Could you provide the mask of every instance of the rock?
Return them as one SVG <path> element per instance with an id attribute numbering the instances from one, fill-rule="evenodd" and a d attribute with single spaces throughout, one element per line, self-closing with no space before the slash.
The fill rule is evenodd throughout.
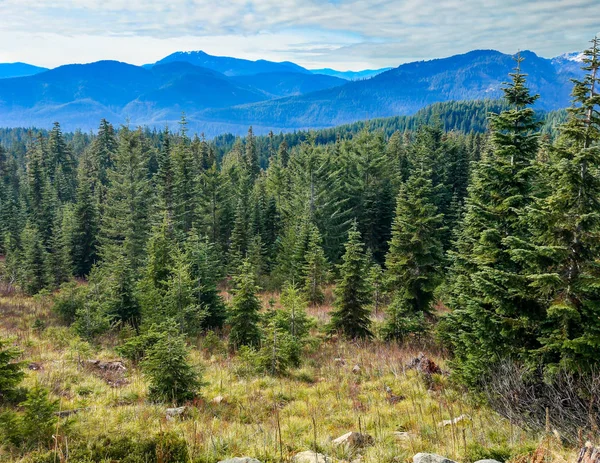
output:
<path id="1" fill-rule="evenodd" d="M 324 455 L 319 453 L 315 453 L 314 451 L 305 451 L 300 453 L 299 453 L 294 456 L 292 461 L 295 463 L 330 463 L 333 461 Z"/>
<path id="2" fill-rule="evenodd" d="M 94 369 L 110 371 L 125 371 L 127 370 L 122 361 L 118 360 L 112 361 L 90 360 L 81 361 L 83 365 Z"/>
<path id="3" fill-rule="evenodd" d="M 441 374 L 442 372 L 441 368 L 437 364 L 422 353 L 421 352 L 418 356 L 413 358 L 407 365 L 408 368 L 412 368 L 416 369 L 420 372 L 427 375 L 436 374 Z"/>
<path id="4" fill-rule="evenodd" d="M 444 427 L 454 425 L 456 425 L 464 421 L 470 421 L 470 416 L 466 414 L 464 414 L 450 420 L 444 420 L 437 425 L 440 427 Z M 492 461 L 494 460 L 489 460 Z"/>
<path id="5" fill-rule="evenodd" d="M 221 461 L 217 463 L 261 463 L 260 461 L 250 457 L 236 457 L 229 459 Z"/>
<path id="6" fill-rule="evenodd" d="M 456 463 L 454 461 L 442 456 L 436 454 L 426 453 L 419 453 L 413 456 L 413 463 Z"/>
<path id="7" fill-rule="evenodd" d="M 393 433 L 393 435 L 397 440 L 402 441 L 409 441 L 414 439 L 417 437 L 413 434 L 408 432 L 400 432 L 398 431 Z"/>
<path id="8" fill-rule="evenodd" d="M 493 459 L 484 459 L 474 462 L 477 463 L 502 463 L 498 461 Z"/>
<path id="9" fill-rule="evenodd" d="M 359 365 L 355 365 L 352 369 L 352 373 L 357 374 L 359 374 L 361 371 L 361 367 Z"/>
<path id="10" fill-rule="evenodd" d="M 349 432 L 333 440 L 333 445 L 338 446 L 345 445 L 352 448 L 360 448 L 372 445 L 375 443 L 373 437 L 367 434 L 355 432 Z"/>
<path id="11" fill-rule="evenodd" d="M 60 418 L 68 417 L 72 415 L 74 415 L 82 411 L 88 410 L 90 408 L 88 407 L 84 408 L 82 408 L 69 410 L 65 410 L 54 412 L 54 415 L 59 417 Z"/>
<path id="12" fill-rule="evenodd" d="M 172 420 L 177 417 L 182 417 L 186 410 L 186 406 L 181 406 L 183 407 L 171 408 L 167 408 L 165 412 L 167 420 Z"/>
<path id="13" fill-rule="evenodd" d="M 32 362 L 28 364 L 28 369 L 31 370 L 35 371 L 39 371 L 43 370 L 43 367 L 41 363 L 33 362 Z"/>
<path id="14" fill-rule="evenodd" d="M 226 399 L 223 396 L 219 395 L 212 399 L 211 403 L 218 405 L 222 403 L 227 403 Z"/>

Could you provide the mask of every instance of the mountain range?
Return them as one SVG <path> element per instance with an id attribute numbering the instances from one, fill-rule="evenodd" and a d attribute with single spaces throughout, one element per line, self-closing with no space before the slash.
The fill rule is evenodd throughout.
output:
<path id="1" fill-rule="evenodd" d="M 185 111 L 191 131 L 204 131 L 209 137 L 223 132 L 244 133 L 251 124 L 257 133 L 327 127 L 369 118 L 412 114 L 431 103 L 455 100 L 493 99 L 501 96 L 501 89 L 515 63 L 511 55 L 492 50 L 477 50 L 441 59 L 408 63 L 392 69 L 350 74 L 329 70 L 312 71 L 290 62 L 254 61 L 209 55 L 201 51 L 174 53 L 153 64 L 138 66 L 112 61 L 67 65 L 48 70 L 20 65 L 0 65 L 0 100 L 0 127 L 30 126 L 47 127 L 59 120 L 65 130 L 91 130 L 96 128 L 101 118 L 106 118 L 115 124 L 128 123 L 135 125 L 160 126 L 176 123 Z M 580 56 L 577 52 L 546 60 L 527 50 L 523 53 L 522 71 L 528 74 L 528 83 L 534 92 L 542 94 L 536 107 L 544 111 L 567 107 L 572 86 L 569 79 L 580 76 Z"/>

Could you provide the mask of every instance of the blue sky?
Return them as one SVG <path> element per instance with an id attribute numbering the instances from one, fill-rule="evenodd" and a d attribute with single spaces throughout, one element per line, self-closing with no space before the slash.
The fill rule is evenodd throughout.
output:
<path id="1" fill-rule="evenodd" d="M 257 0 L 0 0 L 0 62 L 22 61 L 50 67 L 68 63 L 113 59 L 138 64 L 153 62 L 175 51 L 203 50 L 208 53 L 253 59 L 290 60 L 310 68 L 329 67 L 344 70 L 396 66 L 404 62 L 448 56 L 478 48 L 493 48 L 510 54 L 527 48 L 547 57 L 583 49 L 594 35 L 600 32 L 600 0 Z"/>

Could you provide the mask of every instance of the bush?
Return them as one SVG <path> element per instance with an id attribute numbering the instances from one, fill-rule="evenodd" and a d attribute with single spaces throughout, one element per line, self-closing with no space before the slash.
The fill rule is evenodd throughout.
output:
<path id="1" fill-rule="evenodd" d="M 80 286 L 76 282 L 72 281 L 71 282 L 63 283 L 60 288 L 60 291 L 54 296 L 52 309 L 60 318 L 63 322 L 69 325 L 75 322 L 77 314 L 83 310 L 85 302 L 85 287 Z"/>
<path id="2" fill-rule="evenodd" d="M 46 389 L 38 385 L 31 389 L 27 394 L 26 400 L 19 405 L 23 408 L 23 413 L 17 413 L 9 410 L 0 416 L 0 427 L 3 431 L 2 436 L 5 442 L 17 447 L 30 448 L 50 443 L 57 419 L 55 413 L 58 409 L 57 401 L 50 400 Z"/>
<path id="3" fill-rule="evenodd" d="M 13 400 L 17 391 L 17 387 L 24 377 L 23 367 L 23 363 L 15 361 L 21 356 L 21 351 L 18 349 L 9 345 L 9 341 L 0 338 L 0 402 Z"/>
<path id="4" fill-rule="evenodd" d="M 524 428 L 540 432 L 544 431 L 548 425 L 559 433 L 562 438 L 571 443 L 577 443 L 580 435 L 596 432 L 600 420 L 600 404 L 597 399 L 600 389 L 600 372 L 572 373 L 565 370 L 558 371 L 550 377 L 545 376 L 542 368 L 532 371 L 520 366 L 513 362 L 505 361 L 497 366 L 481 381 L 480 386 L 489 405 L 501 415 Z"/>
<path id="5" fill-rule="evenodd" d="M 130 435 L 114 436 L 102 436 L 83 447 L 70 448 L 70 460 L 86 462 L 111 461 L 117 461 L 121 463 L 151 463 L 184 462 L 190 461 L 186 441 L 172 432 L 162 432 L 150 437 Z"/>

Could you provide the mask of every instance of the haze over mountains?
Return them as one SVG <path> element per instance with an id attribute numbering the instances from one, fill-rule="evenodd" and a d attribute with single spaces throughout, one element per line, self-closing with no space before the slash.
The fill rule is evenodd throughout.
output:
<path id="1" fill-rule="evenodd" d="M 252 61 L 234 58 L 212 56 L 202 52 L 180 52 L 172 54 L 153 64 L 139 66 L 113 61 L 68 65 L 48 70 L 18 63 L 0 66 L 0 127 L 28 126 L 47 127 L 59 120 L 65 130 L 94 130 L 102 117 L 116 124 L 126 123 L 161 127 L 175 124 L 185 111 L 191 130 L 204 132 L 209 136 L 224 132 L 244 133 L 251 124 L 257 132 L 329 127 L 367 118 L 412 114 L 431 103 L 453 100 L 493 99 L 500 96 L 500 89 L 514 65 L 513 57 L 493 50 L 478 50 L 442 59 L 403 64 L 395 69 L 346 73 L 330 70 L 311 71 L 291 62 Z M 528 82 L 533 91 L 543 95 L 536 106 L 540 109 L 551 110 L 568 106 L 572 86 L 570 79 L 579 75 L 578 54 L 567 54 L 551 59 L 542 58 L 526 50 L 522 70 L 529 74 Z"/>

